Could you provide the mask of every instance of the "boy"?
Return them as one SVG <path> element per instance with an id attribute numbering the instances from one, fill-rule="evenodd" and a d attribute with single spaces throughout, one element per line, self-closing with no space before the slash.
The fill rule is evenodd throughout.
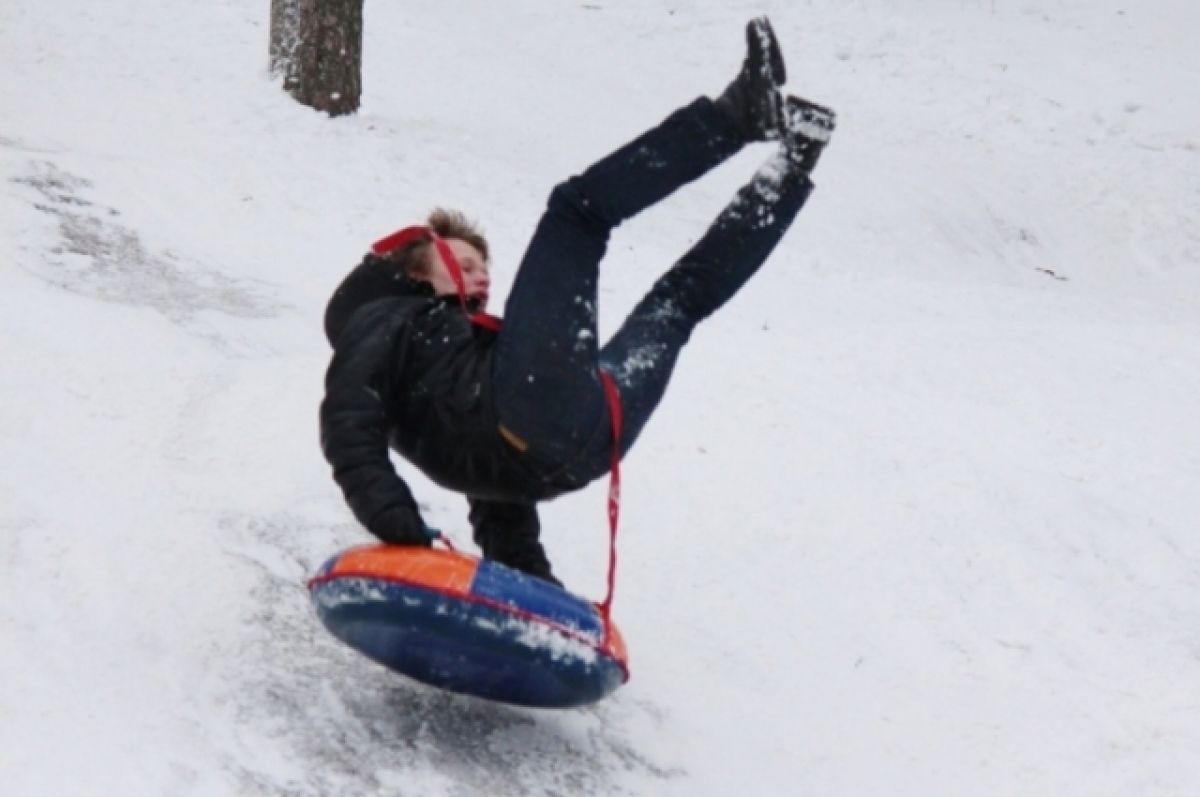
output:
<path id="1" fill-rule="evenodd" d="M 618 454 L 626 454 L 662 397 L 679 352 L 697 324 L 725 303 L 758 269 L 781 238 L 813 188 L 809 176 L 835 125 L 833 111 L 779 91 L 786 78 L 783 57 L 767 19 L 747 24 L 748 53 L 738 76 L 715 101 L 703 97 L 671 114 L 660 125 L 555 188 L 523 258 L 507 302 L 503 328 L 480 314 L 488 302 L 488 246 L 480 232 L 459 213 L 436 210 L 425 227 L 411 228 L 379 244 L 342 283 L 326 307 L 325 333 L 335 349 L 320 413 L 322 448 L 356 518 L 384 543 L 428 546 L 431 537 L 411 492 L 387 458 L 389 446 L 439 485 L 467 495 L 475 540 L 486 557 L 558 585 L 540 542 L 536 503 L 581 488 L 610 470 L 613 437 L 601 372 L 615 383 L 624 419 Z M 595 330 L 598 269 L 611 229 L 756 141 L 779 141 L 781 150 L 740 191 L 705 234 L 653 287 L 607 344 L 599 347 Z"/>

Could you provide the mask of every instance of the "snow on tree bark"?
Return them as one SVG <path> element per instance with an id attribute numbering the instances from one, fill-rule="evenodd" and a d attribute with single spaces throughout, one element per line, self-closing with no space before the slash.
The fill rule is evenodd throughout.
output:
<path id="1" fill-rule="evenodd" d="M 363 0 L 271 0 L 270 74 L 283 80 L 283 88 L 299 102 L 333 116 L 350 114 L 358 109 L 360 100 L 363 20 Z"/>

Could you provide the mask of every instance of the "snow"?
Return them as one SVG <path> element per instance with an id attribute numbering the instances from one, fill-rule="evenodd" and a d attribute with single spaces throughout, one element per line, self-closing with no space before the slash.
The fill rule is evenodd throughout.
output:
<path id="1" fill-rule="evenodd" d="M 505 629 L 516 633 L 518 643 L 532 649 L 545 651 L 554 661 L 566 659 L 587 664 L 595 662 L 597 658 L 596 639 L 585 635 L 575 636 L 537 621 L 530 621 L 518 618 L 511 618 L 505 622 Z"/>
<path id="2" fill-rule="evenodd" d="M 1200 782 L 1200 126 L 1196 7 L 1182 0 L 810 2 L 368 3 L 362 112 L 334 121 L 296 105 L 266 77 L 268 3 L 9 0 L 0 7 L 0 402 L 0 780 L 9 794 L 246 795 L 425 794 L 1195 795 Z M 632 680 L 601 705 L 569 713 L 516 709 L 440 693 L 401 679 L 341 646 L 319 627 L 303 584 L 336 549 L 368 540 L 343 504 L 317 448 L 316 415 L 328 353 L 320 322 L 326 296 L 371 242 L 443 204 L 483 221 L 493 245 L 495 308 L 552 186 L 698 94 L 720 91 L 740 61 L 745 19 L 769 12 L 786 50 L 791 88 L 838 111 L 839 128 L 815 175 L 818 188 L 781 246 L 743 293 L 693 336 L 665 402 L 625 462 L 616 617 L 630 650 Z M 623 227 L 613 238 L 601 281 L 601 332 L 609 334 L 658 273 L 680 255 L 771 151 L 760 145 Z M 560 577 L 585 596 L 602 595 L 607 548 L 604 483 L 545 507 L 545 540 Z M 470 549 L 464 502 L 406 471 L 433 524 Z"/>

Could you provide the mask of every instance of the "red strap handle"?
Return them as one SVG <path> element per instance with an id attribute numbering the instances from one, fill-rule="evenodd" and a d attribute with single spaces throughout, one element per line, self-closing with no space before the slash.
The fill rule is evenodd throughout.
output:
<path id="1" fill-rule="evenodd" d="M 608 633 L 610 611 L 614 595 L 617 558 L 616 542 L 619 524 L 620 494 L 620 444 L 622 433 L 622 409 L 619 391 L 614 379 L 608 372 L 600 368 L 599 375 L 604 391 L 610 415 L 612 431 L 612 446 L 608 500 L 608 514 L 610 530 L 610 547 L 606 597 L 598 607 L 605 622 L 606 637 Z"/>
<path id="2" fill-rule="evenodd" d="M 416 225 L 404 228 L 381 239 L 373 244 L 371 248 L 373 255 L 383 256 L 401 247 L 419 240 L 428 240 L 433 232 L 430 228 L 420 225 Z"/>

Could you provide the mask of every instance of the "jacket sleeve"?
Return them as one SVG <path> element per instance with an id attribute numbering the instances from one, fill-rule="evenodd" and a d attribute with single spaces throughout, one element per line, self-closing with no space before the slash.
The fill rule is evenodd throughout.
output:
<path id="1" fill-rule="evenodd" d="M 413 495 L 389 459 L 388 439 L 390 427 L 382 394 L 386 364 L 393 355 L 392 347 L 396 331 L 405 319 L 392 302 L 383 302 L 360 309 L 339 336 L 325 380 L 325 396 L 320 408 L 321 446 L 335 478 L 357 520 L 369 530 L 384 511 L 399 506 L 415 507 Z"/>

